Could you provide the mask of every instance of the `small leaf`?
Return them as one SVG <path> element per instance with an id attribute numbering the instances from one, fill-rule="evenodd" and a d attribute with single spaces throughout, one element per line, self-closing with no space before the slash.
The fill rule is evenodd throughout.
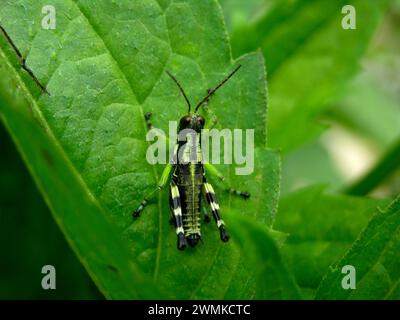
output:
<path id="1" fill-rule="evenodd" d="M 247 266 L 253 269 L 256 273 L 257 289 L 255 298 L 260 299 L 299 299 L 300 295 L 296 284 L 294 278 L 287 268 L 285 263 L 281 256 L 277 246 L 277 239 L 280 243 L 284 235 L 262 227 L 251 219 L 240 214 L 230 215 L 228 220 L 235 240 L 247 259 Z"/>
<path id="2" fill-rule="evenodd" d="M 339 195 L 334 195 L 324 192 L 324 188 L 316 186 L 297 191 L 282 198 L 279 205 L 279 213 L 276 228 L 290 234 L 282 250 L 283 255 L 287 261 L 305 295 L 312 298 L 322 278 L 332 264 L 343 255 L 357 237 L 360 231 L 365 227 L 378 205 L 386 205 L 387 201 L 368 199 Z"/>

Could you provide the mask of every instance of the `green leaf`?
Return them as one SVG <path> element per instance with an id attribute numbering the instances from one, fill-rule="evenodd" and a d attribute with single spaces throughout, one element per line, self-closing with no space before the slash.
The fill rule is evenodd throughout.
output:
<path id="1" fill-rule="evenodd" d="M 257 285 L 257 291 L 255 297 L 259 299 L 299 299 L 300 295 L 299 290 L 292 275 L 289 271 L 278 249 L 276 241 L 282 241 L 282 237 L 286 237 L 281 233 L 277 233 L 254 222 L 254 220 L 243 215 L 236 214 L 229 217 L 229 221 L 235 241 L 243 252 L 247 260 L 247 265 L 249 265 L 255 270 Z"/>
<path id="2" fill-rule="evenodd" d="M 93 299 L 101 297 L 87 273 L 68 245 L 46 206 L 23 163 L 21 158 L 2 124 L 0 124 L 0 143 L 1 147 L 0 168 L 0 214 L 1 218 L 0 229 L 0 251 L 2 255 L 0 278 L 0 299 Z M 47 264 L 55 265 L 57 278 L 57 290 L 44 290 L 40 285 L 43 275 L 40 271 Z"/>
<path id="3" fill-rule="evenodd" d="M 359 62 L 368 47 L 369 41 L 383 12 L 386 7 L 387 1 L 373 1 L 355 0 L 350 3 L 357 9 L 357 30 L 344 30 L 341 26 L 341 21 L 344 16 L 341 12 L 343 6 L 350 2 L 344 0 L 327 1 L 321 0 L 311 1 L 303 0 L 291 1 L 287 0 L 279 2 L 253 25 L 239 30 L 232 35 L 232 42 L 234 55 L 239 55 L 244 52 L 260 47 L 265 57 L 269 76 L 270 104 L 269 124 L 270 136 L 269 146 L 282 148 L 283 152 L 287 152 L 321 132 L 322 128 L 314 119 L 332 102 L 339 97 L 348 79 L 355 74 L 359 67 Z"/>
<path id="4" fill-rule="evenodd" d="M 381 205 L 387 201 L 382 201 L 339 195 L 326 194 L 324 188 L 316 186 L 297 191 L 282 198 L 279 205 L 279 213 L 276 225 L 277 229 L 290 234 L 282 249 L 282 253 L 288 263 L 305 295 L 312 298 L 323 276 L 331 265 L 344 254 L 369 220 L 378 205 Z"/>
<path id="5" fill-rule="evenodd" d="M 399 291 L 400 276 L 400 196 L 383 211 L 379 210 L 378 211 L 343 258 L 335 264 L 325 276 L 316 294 L 316 299 L 400 299 Z M 356 273 L 356 290 L 344 290 L 341 285 L 342 279 L 345 275 L 341 271 L 344 265 L 351 265 L 355 267 Z"/>
<path id="6" fill-rule="evenodd" d="M 53 1 L 57 14 L 57 30 L 40 29 L 41 7 L 48 2 L 23 0 L 3 5 L 0 10 L 1 23 L 22 53 L 27 56 L 26 63 L 46 86 L 51 95 L 40 95 L 32 80 L 17 65 L 15 55 L 4 40 L 0 42 L 3 49 L 2 65 L 10 69 L 10 64 L 18 71 L 8 72 L 3 88 L 14 92 L 18 86 L 23 88 L 22 95 L 30 102 L 22 107 L 27 118 L 35 118 L 43 128 L 41 134 L 24 133 L 21 128 L 31 127 L 7 105 L 2 111 L 4 120 L 18 143 L 28 165 L 34 168 L 44 158 L 37 155 L 41 143 L 50 139 L 49 152 L 59 153 L 51 162 L 64 167 L 56 176 L 43 164 L 34 172 L 38 185 L 49 179 L 49 185 L 40 189 L 49 202 L 65 199 L 64 192 L 53 193 L 50 182 L 57 178 L 72 184 L 77 184 L 68 199 L 69 208 L 59 208 L 52 204 L 53 213 L 60 225 L 70 227 L 62 229 L 71 243 L 86 244 L 83 248 L 75 247 L 83 261 L 88 256 L 95 260 L 100 259 L 97 246 L 112 254 L 121 269 L 134 279 L 108 279 L 89 263 L 85 264 L 97 284 L 111 297 L 133 298 L 146 296 L 152 288 L 137 284 L 140 272 L 134 277 L 126 267 L 135 265 L 173 298 L 252 298 L 254 294 L 254 283 L 246 283 L 251 273 L 246 267 L 239 250 L 231 243 L 221 244 L 215 224 L 205 225 L 202 231 L 205 244 L 184 252 L 176 251 L 176 237 L 173 227 L 169 225 L 169 208 L 167 191 L 160 194 L 156 202 L 149 205 L 140 219 L 133 221 L 131 215 L 146 193 L 154 188 L 163 166 L 152 166 L 146 162 L 146 127 L 144 113 L 152 112 L 154 126 L 163 129 L 168 135 L 168 121 L 177 121 L 186 111 L 186 106 L 175 85 L 164 71 L 168 68 L 180 81 L 193 104 L 203 97 L 207 89 L 215 85 L 238 64 L 242 64 L 241 71 L 210 100 L 209 107 L 219 120 L 219 128 L 255 129 L 255 170 L 250 176 L 235 176 L 233 166 L 221 166 L 221 170 L 233 186 L 251 191 L 252 197 L 246 203 L 217 188 L 223 217 L 229 215 L 230 210 L 238 207 L 264 224 L 273 224 L 279 192 L 280 167 L 278 153 L 265 149 L 266 90 L 265 69 L 262 55 L 258 53 L 244 55 L 236 61 L 232 60 L 221 11 L 215 1 L 96 1 Z M 131 254 L 128 258 L 120 241 L 121 235 Z M 161 295 L 155 291 L 149 294 L 155 299 Z M 28 141 L 28 136 L 39 136 L 38 140 Z M 91 227 L 92 222 L 100 224 L 99 230 Z M 89 203 L 80 203 L 80 198 L 89 199 Z M 86 243 L 90 240 L 95 241 L 90 248 Z M 112 225 L 106 223 L 110 218 Z"/>

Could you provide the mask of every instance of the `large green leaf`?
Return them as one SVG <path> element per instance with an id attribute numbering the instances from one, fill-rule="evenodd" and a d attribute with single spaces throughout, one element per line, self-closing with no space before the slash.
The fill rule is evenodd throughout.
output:
<path id="1" fill-rule="evenodd" d="M 232 60 L 221 13 L 216 1 L 96 1 L 53 1 L 57 14 L 57 28 L 53 31 L 40 29 L 41 9 L 48 2 L 22 0 L 4 4 L 0 10 L 1 23 L 22 53 L 27 56 L 27 64 L 46 86 L 51 95 L 41 95 L 32 80 L 17 65 L 15 55 L 3 39 L 2 67 L 18 69 L 12 72 L 8 71 L 3 87 L 8 87 L 8 92 L 27 87 L 21 94 L 30 102 L 22 107 L 27 118 L 33 118 L 44 128 L 40 134 L 29 132 L 28 120 L 17 115 L 14 108 L 7 106 L 2 110 L 3 118 L 18 144 L 39 185 L 48 180 L 48 185 L 40 189 L 50 204 L 65 198 L 64 192 L 52 192 L 51 182 L 58 184 L 60 179 L 77 184 L 69 194 L 68 207 L 62 210 L 51 204 L 54 215 L 65 233 L 83 260 L 88 256 L 95 260 L 100 259 L 98 252 L 85 245 L 89 239 L 96 240 L 96 246 L 114 254 L 110 259 L 115 267 L 115 260 L 122 265 L 117 269 L 135 264 L 169 293 L 169 297 L 186 298 L 250 298 L 254 296 L 254 282 L 246 282 L 251 272 L 245 266 L 239 250 L 232 243 L 221 244 L 216 227 L 212 224 L 203 227 L 204 245 L 181 253 L 176 248 L 176 235 L 168 222 L 169 216 L 167 193 L 161 193 L 156 202 L 149 205 L 138 220 L 132 221 L 131 214 L 146 192 L 154 188 L 162 167 L 148 165 L 145 155 L 148 144 L 145 140 L 146 126 L 144 119 L 145 112 L 152 112 L 154 125 L 168 132 L 168 120 L 178 120 L 185 112 L 185 104 L 175 85 L 164 72 L 167 68 L 179 78 L 192 102 L 198 100 L 236 65 L 243 64 L 240 72 L 215 95 L 209 105 L 219 120 L 219 128 L 255 129 L 255 172 L 249 176 L 236 176 L 233 171 L 234 166 L 220 166 L 230 184 L 250 191 L 253 197 L 244 204 L 242 199 L 235 199 L 218 188 L 222 214 L 229 215 L 230 208 L 243 208 L 243 213 L 253 216 L 261 223 L 272 225 L 275 216 L 280 177 L 279 154 L 265 149 L 266 85 L 263 57 L 258 53 L 246 55 L 236 61 Z M 146 288 L 138 287 L 136 280 L 104 279 L 89 261 L 85 265 L 100 287 L 111 297 L 137 297 L 129 292 L 134 287 L 140 292 Z M 52 145 L 46 146 L 46 151 L 62 153 L 50 162 L 66 167 L 55 176 L 37 154 L 41 144 L 50 138 Z M 130 248 L 130 258 L 126 256 L 124 249 L 117 240 L 121 236 Z M 84 209 L 79 198 L 89 199 L 92 207 Z M 117 231 L 107 230 L 106 219 L 110 218 Z M 101 228 L 91 228 L 91 223 L 101 224 Z M 32 141 L 27 140 L 30 135 L 38 137 Z M 113 267 L 104 271 L 112 274 Z M 155 291 L 151 297 L 160 297 Z M 118 286 L 130 289 L 125 292 Z"/>
<path id="2" fill-rule="evenodd" d="M 378 210 L 373 218 L 343 258 L 336 263 L 326 274 L 316 294 L 316 299 L 400 299 L 400 198 L 396 198 L 385 210 Z M 355 267 L 356 273 L 356 290 L 344 290 L 341 285 L 344 274 L 341 272 L 344 265 L 351 265 Z"/>
<path id="3" fill-rule="evenodd" d="M 345 253 L 375 211 L 377 206 L 387 202 L 383 201 L 338 195 L 325 194 L 323 187 L 310 187 L 290 194 L 281 199 L 279 213 L 276 225 L 277 229 L 290 233 L 283 249 L 282 253 L 295 275 L 297 281 L 306 296 L 310 298 L 314 296 L 316 290 L 323 276 L 331 265 Z"/>
<path id="4" fill-rule="evenodd" d="M 149 298 L 157 288 L 150 283 L 140 272 L 130 260 L 130 253 L 96 200 L 70 162 L 50 131 L 50 129 L 41 117 L 38 106 L 12 66 L 8 63 L 5 56 L 0 51 L 0 72 L 5 76 L 0 79 L 0 112 L 1 118 L 17 145 L 26 163 L 54 216 L 59 226 L 66 236 L 69 243 L 75 251 L 93 279 L 105 296 L 111 298 Z"/>
<path id="5" fill-rule="evenodd" d="M 234 55 L 239 55 L 243 53 L 260 47 L 265 57 L 269 76 L 270 106 L 269 123 L 270 137 L 269 146 L 278 147 L 286 152 L 294 148 L 321 131 L 322 127 L 316 121 L 316 116 L 342 93 L 346 81 L 359 69 L 359 62 L 368 47 L 369 41 L 383 12 L 386 7 L 387 1 L 373 1 L 355 0 L 351 1 L 341 0 L 334 0 L 330 1 L 320 0 L 311 1 L 305 0 L 289 1 L 289 0 L 280 1 L 255 23 L 247 27 L 238 29 L 232 36 L 232 42 Z M 355 6 L 357 17 L 357 30 L 344 30 L 341 26 L 343 6 L 349 4 Z"/>

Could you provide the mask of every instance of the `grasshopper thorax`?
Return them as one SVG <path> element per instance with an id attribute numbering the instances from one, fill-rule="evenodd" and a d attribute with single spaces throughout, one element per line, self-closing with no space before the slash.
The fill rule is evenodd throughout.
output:
<path id="1" fill-rule="evenodd" d="M 201 115 L 193 114 L 189 114 L 184 116 L 180 119 L 178 133 L 182 131 L 182 130 L 189 129 L 196 131 L 198 133 L 200 133 L 202 129 L 203 129 L 205 124 L 205 120 Z"/>

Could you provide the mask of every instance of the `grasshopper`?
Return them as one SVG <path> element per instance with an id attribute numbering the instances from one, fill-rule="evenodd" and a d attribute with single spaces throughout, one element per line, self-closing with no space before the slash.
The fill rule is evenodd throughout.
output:
<path id="1" fill-rule="evenodd" d="M 149 202 L 150 198 L 158 191 L 162 190 L 170 180 L 170 190 L 169 199 L 171 211 L 172 221 L 175 226 L 177 238 L 177 249 L 184 250 L 188 245 L 192 247 L 196 246 L 201 239 L 201 211 L 204 212 L 205 221 L 210 221 L 210 217 L 202 205 L 202 198 L 204 198 L 210 206 L 212 214 L 220 233 L 220 239 L 224 242 L 229 241 L 229 235 L 226 229 L 225 224 L 221 216 L 219 204 L 213 187 L 207 180 L 207 174 L 211 174 L 218 177 L 223 182 L 224 178 L 212 164 L 202 162 L 201 143 L 201 131 L 205 125 L 205 119 L 198 112 L 199 108 L 208 101 L 213 94 L 220 88 L 242 67 L 239 65 L 215 87 L 209 90 L 206 96 L 198 103 L 194 109 L 194 113 L 191 113 L 191 104 L 183 88 L 177 79 L 171 73 L 167 71 L 168 74 L 178 87 L 188 106 L 188 113 L 180 118 L 178 129 L 178 135 L 185 131 L 189 131 L 193 134 L 186 135 L 186 139 L 179 139 L 175 146 L 173 160 L 169 163 L 165 167 L 156 189 L 144 197 L 137 209 L 133 213 L 133 217 L 137 218 Z M 250 193 L 241 191 L 227 187 L 228 191 L 245 199 L 250 197 Z M 146 113 L 145 118 L 149 129 L 153 128 L 151 121 L 151 113 Z"/>

